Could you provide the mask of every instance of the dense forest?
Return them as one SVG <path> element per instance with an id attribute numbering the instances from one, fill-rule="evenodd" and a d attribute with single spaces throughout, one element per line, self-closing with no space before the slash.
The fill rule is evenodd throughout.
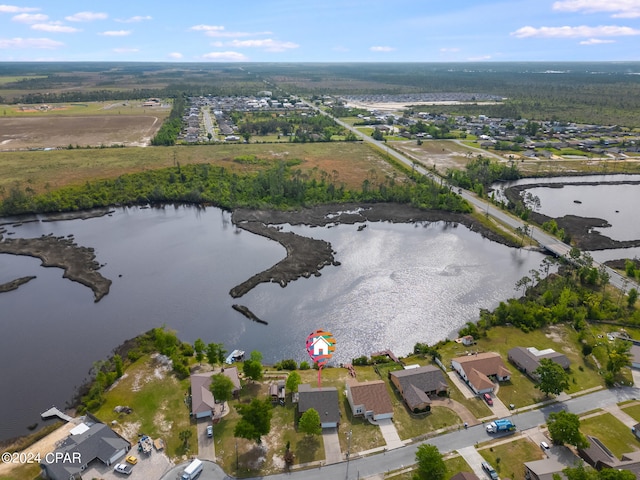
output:
<path id="1" fill-rule="evenodd" d="M 468 203 L 449 189 L 421 176 L 401 182 L 389 177 L 377 183 L 365 178 L 360 191 L 347 190 L 344 185 L 336 184 L 328 173 L 315 171 L 309 175 L 294 167 L 300 164 L 299 159 L 276 163 L 265 161 L 269 166 L 258 173 L 239 175 L 224 168 L 207 164 L 182 166 L 178 164 L 174 167 L 120 176 L 113 180 L 97 180 L 81 186 L 67 187 L 37 195 L 29 187 L 23 188 L 16 184 L 6 192 L 0 207 L 0 215 L 10 215 L 26 213 L 72 211 L 102 206 L 174 202 L 208 204 L 230 209 L 238 207 L 284 209 L 323 203 L 344 202 L 379 202 L 384 201 L 406 203 L 422 208 L 469 213 L 472 209 Z M 262 163 L 257 159 L 237 158 L 238 162 Z"/>

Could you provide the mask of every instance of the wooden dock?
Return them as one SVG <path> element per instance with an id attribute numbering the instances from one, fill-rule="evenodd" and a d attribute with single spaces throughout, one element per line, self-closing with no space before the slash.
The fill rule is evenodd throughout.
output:
<path id="1" fill-rule="evenodd" d="M 69 422 L 74 419 L 73 418 L 67 415 L 58 409 L 54 406 L 41 414 L 41 418 L 44 420 L 54 417 L 57 417 L 64 421 Z"/>

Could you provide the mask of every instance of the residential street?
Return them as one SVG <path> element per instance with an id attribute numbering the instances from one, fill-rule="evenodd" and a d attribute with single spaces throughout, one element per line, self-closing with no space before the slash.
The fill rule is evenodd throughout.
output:
<path id="1" fill-rule="evenodd" d="M 468 458 L 476 458 L 467 447 L 473 447 L 478 443 L 487 441 L 489 437 L 483 424 L 433 437 L 426 441 L 387 451 L 383 453 L 355 459 L 348 461 L 348 478 L 347 476 L 347 461 L 328 465 L 315 469 L 295 471 L 267 477 L 271 480 L 282 480 L 296 478 L 303 480 L 325 480 L 329 478 L 361 479 L 368 478 L 382 478 L 378 475 L 414 464 L 416 450 L 421 443 L 429 443 L 437 446 L 440 452 L 444 454 L 457 450 L 466 449 Z M 545 424 L 548 413 L 565 410 L 578 415 L 595 409 L 605 409 L 624 401 L 640 398 L 640 387 L 624 387 L 607 390 L 600 390 L 571 398 L 565 401 L 553 403 L 535 410 L 530 410 L 519 413 L 517 409 L 511 418 L 517 427 L 517 432 L 531 431 L 531 438 L 539 439 L 538 426 Z M 206 468 L 201 478 L 205 480 L 223 480 L 229 478 L 219 468 Z M 181 467 L 176 467 L 164 476 L 162 480 L 173 480 Z M 506 439 L 512 435 L 493 435 L 490 437 Z M 256 477 L 252 480 L 258 480 L 265 477 Z M 476 464 L 471 467 L 476 471 Z"/>

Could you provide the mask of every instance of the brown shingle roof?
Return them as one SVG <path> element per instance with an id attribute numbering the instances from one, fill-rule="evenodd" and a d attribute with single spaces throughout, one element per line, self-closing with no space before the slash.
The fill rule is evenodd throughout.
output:
<path id="1" fill-rule="evenodd" d="M 350 380 L 349 384 L 352 400 L 354 405 L 364 405 L 366 411 L 372 411 L 374 415 L 393 413 L 393 408 L 389 394 L 385 382 L 381 380 L 378 380 L 360 383 L 354 380 Z"/>
<path id="2" fill-rule="evenodd" d="M 504 364 L 500 355 L 494 352 L 486 352 L 478 354 L 458 357 L 451 360 L 460 364 L 464 369 L 467 372 L 474 368 L 480 372 L 488 376 L 495 375 L 505 376 L 511 374 Z"/>
<path id="3" fill-rule="evenodd" d="M 213 395 L 209 389 L 213 372 L 198 374 L 193 374 L 191 377 L 192 411 L 193 415 L 209 411 L 213 411 L 215 406 L 215 401 Z"/>

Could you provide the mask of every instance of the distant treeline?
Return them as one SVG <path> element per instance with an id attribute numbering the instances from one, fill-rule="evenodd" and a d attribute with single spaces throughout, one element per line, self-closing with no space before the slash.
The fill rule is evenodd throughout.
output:
<path id="1" fill-rule="evenodd" d="M 186 108 L 186 101 L 184 96 L 177 96 L 174 101 L 170 114 L 164 121 L 161 127 L 151 141 L 151 144 L 155 146 L 171 146 L 175 144 L 182 127 L 182 117 Z"/>
<path id="2" fill-rule="evenodd" d="M 297 160 L 269 162 L 270 167 L 256 173 L 239 175 L 225 168 L 208 164 L 171 167 L 152 171 L 123 175 L 116 179 L 88 182 L 84 185 L 67 187 L 37 195 L 29 187 L 23 188 L 16 184 L 6 192 L 0 207 L 0 215 L 10 215 L 26 213 L 71 211 L 102 206 L 176 202 L 213 205 L 230 209 L 238 207 L 283 209 L 324 203 L 343 202 L 391 202 L 408 203 L 420 208 L 444 210 L 458 212 L 471 212 L 471 206 L 463 199 L 446 188 L 422 176 L 402 181 L 387 177 L 381 181 L 365 180 L 360 191 L 347 190 L 343 184 L 336 184 L 327 172 L 303 172 L 295 167 L 301 162 Z"/>

